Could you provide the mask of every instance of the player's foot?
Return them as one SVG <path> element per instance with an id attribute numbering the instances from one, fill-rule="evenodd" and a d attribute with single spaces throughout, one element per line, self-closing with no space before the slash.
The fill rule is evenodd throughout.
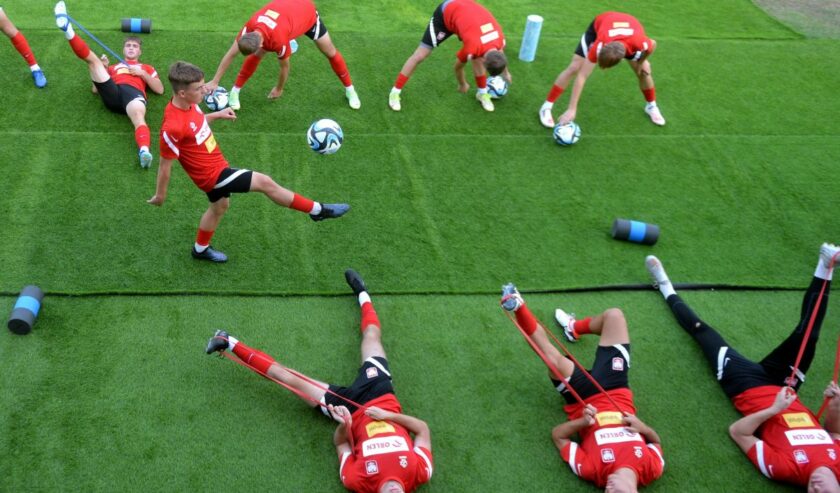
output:
<path id="1" fill-rule="evenodd" d="M 66 6 L 64 1 L 59 1 L 55 6 L 54 11 L 56 22 L 57 27 L 63 31 L 67 31 L 69 23 L 69 18 L 67 14 Z"/>
<path id="2" fill-rule="evenodd" d="M 338 218 L 347 213 L 350 209 L 350 205 L 341 203 L 336 204 L 321 204 L 321 211 L 317 214 L 310 214 L 311 219 L 314 221 L 321 221 L 325 219 Z"/>
<path id="3" fill-rule="evenodd" d="M 826 268 L 830 266 L 833 257 L 836 263 L 840 263 L 840 247 L 830 243 L 822 243 L 820 250 L 820 258 Z"/>
<path id="4" fill-rule="evenodd" d="M 489 93 L 485 92 L 485 93 L 476 92 L 476 98 L 479 102 L 484 110 L 490 112 L 494 112 L 494 104 L 491 97 Z"/>
<path id="5" fill-rule="evenodd" d="M 36 70 L 31 72 L 35 86 L 38 88 L 44 88 L 47 84 L 47 80 L 42 70 Z"/>
<path id="6" fill-rule="evenodd" d="M 361 107 L 361 103 L 357 93 L 354 88 L 346 88 L 346 97 L 348 101 L 349 105 L 353 109 L 358 109 Z"/>
<path id="7" fill-rule="evenodd" d="M 651 104 L 647 104 L 645 108 L 645 112 L 650 118 L 653 123 L 659 126 L 664 126 L 666 122 L 659 109 L 658 106 Z"/>
<path id="8" fill-rule="evenodd" d="M 652 255 L 648 255 L 645 260 L 645 265 L 654 281 L 653 286 L 659 289 L 663 296 L 666 298 L 672 294 L 676 294 L 672 284 L 664 269 L 663 265 L 659 259 Z"/>
<path id="9" fill-rule="evenodd" d="M 394 111 L 401 111 L 401 106 L 400 93 L 392 91 L 389 95 L 389 107 Z"/>
<path id="10" fill-rule="evenodd" d="M 555 124 L 554 119 L 552 115 L 552 107 L 546 106 L 542 106 L 539 111 L 539 117 L 541 124 L 545 127 L 550 128 L 554 128 Z"/>
<path id="11" fill-rule="evenodd" d="M 555 311 L 555 319 L 560 326 L 562 327 L 564 335 L 569 342 L 576 342 L 579 338 L 579 334 L 575 333 L 574 326 L 575 319 L 573 314 L 568 313 L 558 307 Z"/>
<path id="12" fill-rule="evenodd" d="M 227 332 L 223 330 L 216 330 L 213 337 L 209 339 L 206 349 L 206 354 L 211 354 L 215 352 L 221 352 L 228 349 L 228 340 L 229 336 Z"/>
<path id="13" fill-rule="evenodd" d="M 151 153 L 147 150 L 140 150 L 139 153 L 140 164 L 141 168 L 146 169 L 150 167 L 153 157 Z"/>
<path id="14" fill-rule="evenodd" d="M 237 111 L 240 109 L 239 91 L 231 91 L 228 95 L 229 99 L 228 100 L 228 104 L 231 109 Z"/>
<path id="15" fill-rule="evenodd" d="M 353 291 L 357 296 L 361 293 L 367 291 L 366 286 L 364 282 L 359 273 L 352 269 L 347 269 L 345 272 L 345 277 L 346 281 Z"/>
<path id="16" fill-rule="evenodd" d="M 214 249 L 210 245 L 202 252 L 198 252 L 193 246 L 192 252 L 192 256 L 194 259 L 205 260 L 211 261 L 217 263 L 223 263 L 228 260 L 227 256 L 223 253 Z"/>
<path id="17" fill-rule="evenodd" d="M 515 285 L 512 283 L 508 283 L 502 286 L 501 304 L 504 309 L 508 311 L 516 311 L 525 303 Z"/>

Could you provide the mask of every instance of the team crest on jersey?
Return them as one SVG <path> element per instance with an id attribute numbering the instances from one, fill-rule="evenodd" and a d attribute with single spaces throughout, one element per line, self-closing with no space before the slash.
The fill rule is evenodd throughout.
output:
<path id="1" fill-rule="evenodd" d="M 373 475 L 378 474 L 379 470 L 378 469 L 378 465 L 376 460 L 369 460 L 365 462 L 366 472 L 367 475 Z"/>
<path id="2" fill-rule="evenodd" d="M 609 448 L 605 448 L 601 450 L 601 454 L 602 462 L 606 463 L 610 463 L 615 462 L 615 456 L 613 450 Z"/>
<path id="3" fill-rule="evenodd" d="M 366 370 L 366 375 L 368 379 L 372 379 L 378 377 L 379 374 L 377 368 L 373 367 L 368 367 Z"/>
<path id="4" fill-rule="evenodd" d="M 793 453 L 795 460 L 798 464 L 805 464 L 809 463 L 809 460 L 807 455 L 804 450 L 798 449 L 793 451 Z"/>
<path id="5" fill-rule="evenodd" d="M 195 123 L 191 121 L 189 124 L 191 131 L 196 132 L 197 128 L 196 124 Z"/>
<path id="6" fill-rule="evenodd" d="M 640 446 L 634 446 L 634 454 L 637 458 L 641 459 L 643 455 L 642 447 Z"/>
<path id="7" fill-rule="evenodd" d="M 612 370 L 615 371 L 623 371 L 624 369 L 624 362 L 623 358 L 619 357 L 614 357 L 612 360 Z"/>
<path id="8" fill-rule="evenodd" d="M 831 460 L 836 460 L 837 456 L 836 455 L 836 451 L 832 448 L 833 449 L 828 449 L 827 452 L 828 455 Z"/>
<path id="9" fill-rule="evenodd" d="M 407 456 L 402 455 L 400 456 L 399 457 L 399 463 L 402 468 L 407 468 L 408 464 Z"/>

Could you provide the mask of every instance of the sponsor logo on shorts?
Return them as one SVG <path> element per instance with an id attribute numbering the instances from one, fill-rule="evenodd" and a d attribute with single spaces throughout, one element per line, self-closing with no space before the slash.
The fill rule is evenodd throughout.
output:
<path id="1" fill-rule="evenodd" d="M 595 436 L 596 443 L 600 446 L 601 445 L 613 443 L 632 442 L 643 442 L 643 440 L 638 433 L 630 432 L 626 428 L 613 427 L 609 428 L 603 428 L 596 431 Z"/>
<path id="2" fill-rule="evenodd" d="M 831 445 L 834 443 L 829 434 L 825 430 L 819 429 L 807 429 L 803 430 L 790 430 L 785 432 L 785 434 L 792 446 L 818 445 L 822 444 Z"/>
<path id="3" fill-rule="evenodd" d="M 375 438 L 367 440 L 362 443 L 362 453 L 364 457 L 366 457 L 397 452 L 408 452 L 409 450 L 408 444 L 404 438 L 399 436 L 393 436 L 391 437 L 385 437 Z"/>
<path id="4" fill-rule="evenodd" d="M 617 371 L 623 371 L 624 369 L 624 362 L 623 358 L 619 357 L 614 357 L 612 360 L 612 370 Z"/>
<path id="5" fill-rule="evenodd" d="M 606 448 L 601 450 L 601 456 L 602 462 L 606 463 L 610 463 L 615 462 L 615 455 L 612 449 L 608 448 Z"/>
<path id="6" fill-rule="evenodd" d="M 379 374 L 377 369 L 374 367 L 368 367 L 366 370 L 366 375 L 368 379 L 372 379 L 378 377 Z"/>
<path id="7" fill-rule="evenodd" d="M 378 469 L 378 465 L 376 460 L 369 460 L 365 462 L 366 472 L 367 475 L 373 475 L 378 474 L 379 470 Z"/>
<path id="8" fill-rule="evenodd" d="M 797 463 L 800 464 L 807 464 L 809 461 L 808 457 L 804 450 L 798 449 L 793 451 L 794 458 Z"/>

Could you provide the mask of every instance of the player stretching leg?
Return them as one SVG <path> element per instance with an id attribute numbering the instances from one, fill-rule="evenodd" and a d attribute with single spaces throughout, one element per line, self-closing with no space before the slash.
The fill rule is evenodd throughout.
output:
<path id="1" fill-rule="evenodd" d="M 8 17 L 2 7 L 0 7 L 0 29 L 11 41 L 13 45 L 29 66 L 34 83 L 37 88 L 42 88 L 46 86 L 47 80 L 43 72 L 38 64 L 25 36 L 15 26 Z"/>

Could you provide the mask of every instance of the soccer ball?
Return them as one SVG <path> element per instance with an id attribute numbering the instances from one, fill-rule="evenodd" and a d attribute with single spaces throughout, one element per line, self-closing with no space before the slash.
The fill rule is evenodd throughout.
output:
<path id="1" fill-rule="evenodd" d="M 222 110 L 228 106 L 229 98 L 227 90 L 223 87 L 219 86 L 213 92 L 208 94 L 204 97 L 204 101 L 209 110 L 214 111 Z"/>
<path id="2" fill-rule="evenodd" d="M 570 122 L 565 124 L 558 124 L 554 127 L 553 136 L 556 143 L 562 146 L 570 146 L 579 141 L 581 131 L 579 126 L 574 122 Z"/>
<path id="3" fill-rule="evenodd" d="M 491 76 L 487 81 L 487 88 L 490 95 L 492 99 L 499 99 L 506 95 L 508 91 L 509 86 L 507 81 L 503 77 L 499 76 Z"/>
<path id="4" fill-rule="evenodd" d="M 312 150 L 321 154 L 332 154 L 338 151 L 343 142 L 343 131 L 336 121 L 329 119 L 322 119 L 313 123 L 309 128 L 307 132 L 307 141 Z"/>

